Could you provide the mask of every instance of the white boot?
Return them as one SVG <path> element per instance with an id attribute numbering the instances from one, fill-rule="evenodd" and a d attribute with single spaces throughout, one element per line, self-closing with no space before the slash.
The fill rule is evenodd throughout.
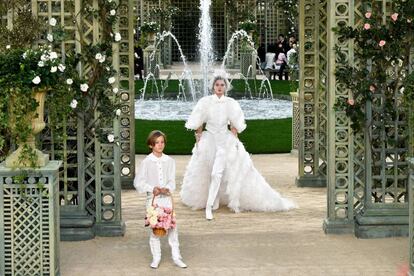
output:
<path id="1" fill-rule="evenodd" d="M 159 264 L 161 260 L 161 247 L 159 238 L 155 237 L 151 232 L 150 241 L 150 247 L 153 258 L 153 260 L 151 264 L 150 263 L 150 267 L 155 269 L 158 268 Z"/>
<path id="2" fill-rule="evenodd" d="M 187 266 L 182 260 L 181 254 L 180 253 L 179 246 L 175 245 L 171 246 L 172 250 L 172 258 L 174 262 L 178 267 L 183 268 L 187 268 Z"/>
<path id="3" fill-rule="evenodd" d="M 211 206 L 206 206 L 205 212 L 206 214 L 206 218 L 207 220 L 211 220 L 213 219 L 212 208 Z"/>

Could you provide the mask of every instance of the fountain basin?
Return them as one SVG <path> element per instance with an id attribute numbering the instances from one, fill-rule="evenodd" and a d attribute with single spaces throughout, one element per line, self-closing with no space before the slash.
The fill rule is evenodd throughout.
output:
<path id="1" fill-rule="evenodd" d="M 152 120 L 177 120 L 186 121 L 196 103 L 191 101 L 163 100 L 135 100 L 135 119 Z M 275 100 L 265 99 L 240 99 L 238 101 L 245 115 L 246 120 L 267 119 L 275 119 L 292 118 L 292 102 L 287 100 L 273 99 Z"/>

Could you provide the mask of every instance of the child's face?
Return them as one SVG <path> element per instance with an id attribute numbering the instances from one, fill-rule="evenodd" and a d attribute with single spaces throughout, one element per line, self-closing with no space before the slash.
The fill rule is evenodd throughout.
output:
<path id="1" fill-rule="evenodd" d="M 163 151 L 165 147 L 165 143 L 164 138 L 163 136 L 158 136 L 160 137 L 156 138 L 155 143 L 151 148 L 154 153 L 161 154 Z"/>

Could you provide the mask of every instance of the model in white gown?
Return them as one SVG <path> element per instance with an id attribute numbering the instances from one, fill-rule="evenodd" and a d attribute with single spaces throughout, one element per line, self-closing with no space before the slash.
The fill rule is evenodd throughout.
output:
<path id="1" fill-rule="evenodd" d="M 180 194 L 183 203 L 195 209 L 206 208 L 206 219 L 212 219 L 211 209 L 216 209 L 221 205 L 226 205 L 236 212 L 245 211 L 282 211 L 295 208 L 295 204 L 282 196 L 270 186 L 254 166 L 248 153 L 237 137 L 237 132 L 242 132 L 246 127 L 243 113 L 237 101 L 224 95 L 223 91 L 216 92 L 216 79 L 218 79 L 228 87 L 227 79 L 217 76 L 213 81 L 214 95 L 204 97 L 198 101 L 185 125 L 187 129 L 196 130 L 201 130 L 204 123 L 206 124 L 205 130 L 201 134 L 192 151 L 192 156 L 186 169 Z"/>

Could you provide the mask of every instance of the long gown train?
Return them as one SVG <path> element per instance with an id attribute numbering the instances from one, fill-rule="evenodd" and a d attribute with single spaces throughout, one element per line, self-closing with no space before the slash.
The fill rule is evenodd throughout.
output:
<path id="1" fill-rule="evenodd" d="M 246 211 L 285 211 L 296 207 L 296 204 L 290 200 L 283 197 L 268 184 L 264 178 L 257 170 L 254 166 L 249 154 L 245 149 L 242 143 L 228 130 L 226 137 L 226 148 L 227 152 L 226 165 L 219 192 L 217 198 L 219 201 L 220 205 L 226 205 L 235 212 Z M 200 209 L 205 208 L 208 196 L 212 168 L 214 161 L 214 151 L 210 150 L 215 148 L 215 140 L 212 134 L 207 131 L 204 131 L 200 140 L 193 148 L 193 154 L 188 165 L 184 176 L 183 183 L 180 194 L 183 203 L 195 209 Z M 215 203 L 215 208 L 219 207 Z"/>

